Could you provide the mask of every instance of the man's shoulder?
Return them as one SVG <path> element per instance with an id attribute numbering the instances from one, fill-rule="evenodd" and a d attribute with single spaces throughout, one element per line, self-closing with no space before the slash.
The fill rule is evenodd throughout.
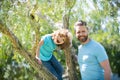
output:
<path id="1" fill-rule="evenodd" d="M 93 45 L 97 47 L 103 47 L 103 46 L 100 42 L 93 40 L 92 41 Z"/>
<path id="2" fill-rule="evenodd" d="M 104 47 L 100 42 L 94 41 L 93 47 L 94 45 L 95 52 L 99 53 L 100 52 L 105 52 L 105 48 Z"/>
<path id="3" fill-rule="evenodd" d="M 83 46 L 81 45 L 79 45 L 78 48 L 79 49 Z"/>

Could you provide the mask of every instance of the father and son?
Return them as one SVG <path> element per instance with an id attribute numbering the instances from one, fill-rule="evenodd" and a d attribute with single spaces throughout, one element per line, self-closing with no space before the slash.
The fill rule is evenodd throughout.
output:
<path id="1" fill-rule="evenodd" d="M 80 45 L 78 47 L 78 53 L 77 60 L 79 65 L 81 77 L 81 80 L 111 80 L 111 70 L 108 57 L 104 47 L 98 42 L 94 40 L 89 37 L 89 30 L 86 22 L 81 20 L 79 21 L 77 21 L 74 26 L 75 34 L 75 35 L 79 42 L 80 40 Z M 63 72 L 63 68 L 60 63 L 55 57 L 53 54 L 54 50 L 58 47 L 61 49 L 64 49 L 70 47 L 72 43 L 72 34 L 66 29 L 59 29 L 61 30 L 57 30 L 50 34 L 43 35 L 40 41 L 36 50 L 36 56 L 37 61 L 39 64 L 43 64 L 58 80 L 63 80 L 62 77 Z"/>

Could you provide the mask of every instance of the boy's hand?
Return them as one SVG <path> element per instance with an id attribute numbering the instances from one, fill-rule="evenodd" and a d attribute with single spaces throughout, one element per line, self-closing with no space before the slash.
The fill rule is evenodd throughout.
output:
<path id="1" fill-rule="evenodd" d="M 38 64 L 42 64 L 42 61 L 36 56 L 35 55 L 36 61 L 37 59 Z"/>

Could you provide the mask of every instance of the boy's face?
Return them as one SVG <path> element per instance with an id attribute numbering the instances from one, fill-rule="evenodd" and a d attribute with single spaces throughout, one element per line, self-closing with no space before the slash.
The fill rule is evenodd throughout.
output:
<path id="1" fill-rule="evenodd" d="M 57 44 L 63 44 L 65 40 L 65 37 L 63 36 L 59 35 L 55 37 L 54 42 Z"/>

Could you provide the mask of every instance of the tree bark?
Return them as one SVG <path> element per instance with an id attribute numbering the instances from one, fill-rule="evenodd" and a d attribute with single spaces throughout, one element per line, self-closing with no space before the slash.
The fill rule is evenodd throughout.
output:
<path id="1" fill-rule="evenodd" d="M 16 36 L 14 34 L 9 28 L 2 24 L 2 22 L 0 22 L 0 31 L 8 37 L 10 38 L 11 42 L 12 42 L 14 47 L 19 53 L 21 55 L 28 61 L 26 62 L 30 62 L 29 63 L 39 74 L 40 75 L 46 80 L 57 80 L 56 77 L 51 74 L 42 64 L 40 65 L 38 64 L 34 56 L 31 55 L 30 52 L 26 51 L 23 46 L 22 46 L 20 42 Z"/>
<path id="2" fill-rule="evenodd" d="M 76 68 L 74 64 L 73 66 L 73 62 L 72 59 L 73 61 L 72 57 L 71 53 L 72 55 L 71 50 L 69 47 L 68 49 L 64 50 L 65 54 L 66 59 L 65 57 L 67 69 L 68 75 L 69 80 L 78 80 L 77 74 L 76 73 L 76 69 L 74 68 Z"/>
<path id="3" fill-rule="evenodd" d="M 65 59 L 66 57 L 65 61 L 66 59 L 66 63 L 68 75 L 69 80 L 78 80 L 76 72 L 75 65 L 73 65 L 72 57 L 71 53 L 72 55 L 71 49 L 69 48 L 64 50 L 65 54 Z M 64 13 L 65 11 L 63 18 L 63 28 L 69 29 L 69 22 L 70 12 L 76 1 L 77 0 L 65 0 L 65 9 Z"/>

